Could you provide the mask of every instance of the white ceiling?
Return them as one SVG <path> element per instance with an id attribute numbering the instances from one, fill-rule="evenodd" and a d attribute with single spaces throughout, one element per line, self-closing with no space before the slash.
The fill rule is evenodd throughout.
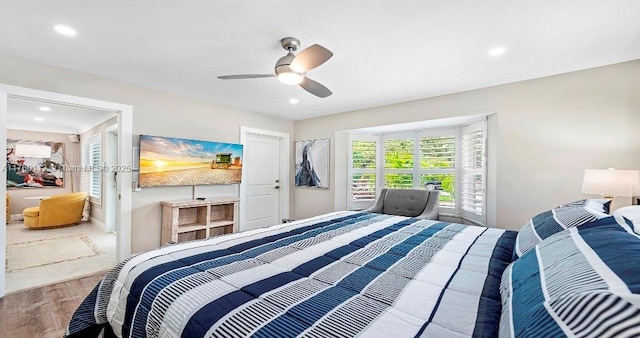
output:
<path id="1" fill-rule="evenodd" d="M 88 130 L 108 120 L 116 115 L 116 113 L 87 108 L 58 104 L 41 102 L 28 99 L 16 98 L 9 97 L 7 105 L 8 109 L 7 116 L 7 128 L 9 129 L 72 134 L 79 134 Z M 51 109 L 48 111 L 44 111 L 40 110 L 41 106 Z"/>
<path id="2" fill-rule="evenodd" d="M 498 0 L 464 0 L 452 1 L 418 0 L 391 1 L 377 0 L 323 1 L 265 0 L 188 0 L 86 1 L 64 0 L 34 0 L 30 1 L 4 1 L 2 11 L 6 14 L 0 22 L 0 53 L 199 98 L 251 111 L 274 115 L 294 120 L 417 99 L 632 60 L 640 59 L 640 0 L 550 0 L 528 1 Z M 317 42 L 334 52 L 334 57 L 320 67 L 309 72 L 308 76 L 331 89 L 335 94 L 325 99 L 316 98 L 297 86 L 287 86 L 272 78 L 218 81 L 217 75 L 272 72 L 276 60 L 285 54 L 278 41 L 287 35 L 299 38 L 303 49 Z M 61 23 L 74 27 L 79 33 L 73 38 L 59 36 L 50 27 Z M 508 50 L 501 57 L 491 57 L 486 52 L 496 46 L 503 46 Z M 289 105 L 289 98 L 299 98 L 298 105 Z"/>

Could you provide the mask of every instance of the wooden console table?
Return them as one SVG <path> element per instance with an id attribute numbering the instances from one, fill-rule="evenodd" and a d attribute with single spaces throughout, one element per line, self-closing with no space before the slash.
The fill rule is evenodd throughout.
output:
<path id="1" fill-rule="evenodd" d="M 238 217 L 239 199 L 232 197 L 216 197 L 202 200 L 191 200 L 165 201 L 161 202 L 162 208 L 162 245 L 171 242 L 180 242 L 195 239 L 202 239 L 222 234 L 238 232 Z"/>

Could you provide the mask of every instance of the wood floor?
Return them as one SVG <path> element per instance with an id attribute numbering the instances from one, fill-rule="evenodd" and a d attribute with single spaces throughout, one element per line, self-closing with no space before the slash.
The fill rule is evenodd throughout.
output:
<path id="1" fill-rule="evenodd" d="M 0 337 L 6 338 L 62 337 L 70 318 L 77 307 L 106 273 L 103 272 L 86 277 L 6 295 L 0 299 Z"/>

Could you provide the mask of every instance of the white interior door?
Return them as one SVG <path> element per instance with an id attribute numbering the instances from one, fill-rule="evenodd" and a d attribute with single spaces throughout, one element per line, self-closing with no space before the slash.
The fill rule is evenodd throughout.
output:
<path id="1" fill-rule="evenodd" d="M 244 226 L 241 226 L 241 231 L 249 230 L 281 223 L 280 206 L 281 181 L 280 168 L 281 161 L 280 146 L 280 139 L 276 137 L 250 133 L 247 137 L 244 147 L 244 156 L 243 171 L 245 171 L 245 217 Z"/>

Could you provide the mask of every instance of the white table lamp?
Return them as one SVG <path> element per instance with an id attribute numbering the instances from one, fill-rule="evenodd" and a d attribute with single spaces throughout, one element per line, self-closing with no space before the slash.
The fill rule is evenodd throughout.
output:
<path id="1" fill-rule="evenodd" d="M 618 196 L 632 196 L 633 189 L 640 184 L 640 171 L 636 170 L 616 170 L 612 168 L 607 169 L 586 169 L 584 175 L 583 183 L 581 192 L 585 194 L 594 194 L 603 196 L 604 198 L 611 199 Z"/>

